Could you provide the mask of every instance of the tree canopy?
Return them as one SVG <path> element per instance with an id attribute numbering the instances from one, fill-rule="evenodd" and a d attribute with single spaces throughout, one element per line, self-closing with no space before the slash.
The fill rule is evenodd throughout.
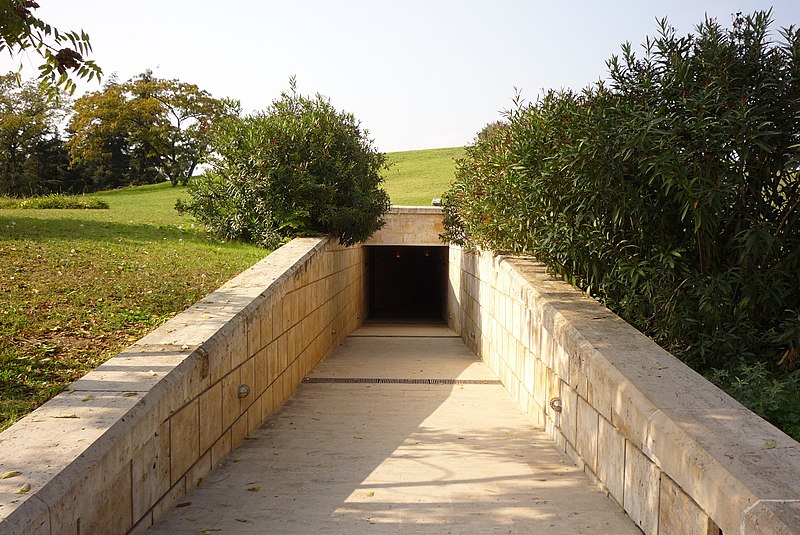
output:
<path id="1" fill-rule="evenodd" d="M 29 82 L 19 85 L 14 73 L 0 76 L 0 195 L 29 195 L 49 191 L 51 184 L 62 181 L 66 172 L 66 156 L 61 145 L 57 124 L 66 112 L 55 101 L 47 99 L 34 82 Z M 48 180 L 50 184 L 42 183 Z"/>
<path id="2" fill-rule="evenodd" d="M 236 103 L 216 99 L 195 85 L 174 80 L 158 79 L 148 72 L 121 84 L 111 83 L 102 91 L 88 93 L 76 100 L 69 126 L 71 137 L 68 144 L 71 158 L 75 164 L 85 166 L 104 180 L 117 180 L 126 175 L 129 183 L 168 179 L 174 185 L 187 182 L 197 167 L 209 154 L 209 130 L 213 122 L 231 113 L 236 113 Z"/>

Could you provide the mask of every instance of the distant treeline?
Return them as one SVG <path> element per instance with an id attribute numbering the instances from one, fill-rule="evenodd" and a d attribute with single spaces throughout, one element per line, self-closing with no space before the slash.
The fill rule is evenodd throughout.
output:
<path id="1" fill-rule="evenodd" d="M 186 182 L 208 154 L 208 132 L 213 121 L 225 115 L 238 113 L 238 102 L 215 99 L 195 85 L 156 78 L 148 71 L 124 83 L 118 83 L 113 77 L 100 91 L 88 93 L 74 101 L 64 96 L 57 99 L 33 82 L 20 83 L 13 72 L 0 77 L 0 195 L 17 197 L 56 193 L 81 193 L 170 180 L 175 185 Z"/>

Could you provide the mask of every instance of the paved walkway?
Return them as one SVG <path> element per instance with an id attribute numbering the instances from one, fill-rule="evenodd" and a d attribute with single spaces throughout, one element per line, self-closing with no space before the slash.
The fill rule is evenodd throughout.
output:
<path id="1" fill-rule="evenodd" d="M 363 327 L 312 372 L 307 381 L 256 433 L 210 473 L 203 484 L 186 496 L 181 505 L 150 529 L 149 534 L 382 534 L 386 533 L 433 534 L 641 534 L 627 516 L 580 472 L 518 408 L 489 369 L 472 355 L 452 332 L 441 326 L 369 325 Z"/>

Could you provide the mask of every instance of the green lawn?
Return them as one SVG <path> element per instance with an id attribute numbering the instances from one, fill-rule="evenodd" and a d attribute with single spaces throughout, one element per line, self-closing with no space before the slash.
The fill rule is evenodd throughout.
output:
<path id="1" fill-rule="evenodd" d="M 266 255 L 267 251 L 248 245 L 220 242 L 195 229 L 190 219 L 180 217 L 173 207 L 177 198 L 186 194 L 184 189 L 164 184 L 96 194 L 110 204 L 110 210 L 40 210 L 0 209 L 0 388 L 0 430 L 62 390 L 69 383 Z"/>
<path id="2" fill-rule="evenodd" d="M 384 173 L 385 181 L 383 187 L 389 193 L 392 203 L 396 205 L 409 205 L 430 206 L 433 198 L 440 197 L 448 188 L 454 177 L 455 160 L 464 157 L 466 150 L 462 147 L 388 153 L 388 160 L 391 165 L 390 169 Z"/>

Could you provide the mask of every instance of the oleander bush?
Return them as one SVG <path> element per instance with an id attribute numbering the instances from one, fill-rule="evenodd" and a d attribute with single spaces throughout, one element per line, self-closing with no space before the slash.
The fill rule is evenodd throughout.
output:
<path id="1" fill-rule="evenodd" d="M 297 94 L 293 80 L 290 89 L 262 113 L 222 120 L 211 135 L 215 155 L 209 172 L 189 184 L 190 202 L 178 204 L 178 209 L 190 212 L 223 238 L 250 241 L 272 248 L 297 235 L 328 234 L 337 237 L 341 243 L 348 245 L 365 240 L 383 225 L 383 213 L 389 209 L 389 197 L 380 185 L 383 180 L 380 173 L 385 164 L 385 155 L 376 150 L 366 132 L 352 114 L 338 111 L 321 95 L 310 98 Z"/>
<path id="2" fill-rule="evenodd" d="M 467 247 L 534 255 L 553 271 L 599 300 L 682 359 L 746 401 L 743 382 L 758 364 L 777 383 L 788 381 L 782 403 L 800 405 L 795 383 L 787 374 L 796 367 L 800 338 L 800 165 L 800 31 L 786 28 L 774 39 L 770 11 L 735 17 L 731 29 L 706 19 L 693 34 L 681 37 L 662 20 L 657 37 L 647 40 L 639 56 L 627 45 L 608 62 L 608 80 L 581 91 L 548 91 L 534 103 L 519 102 L 504 117 L 506 125 L 481 134 L 457 167 L 456 180 L 445 197 L 446 238 Z M 777 422 L 792 411 L 760 410 Z"/>

